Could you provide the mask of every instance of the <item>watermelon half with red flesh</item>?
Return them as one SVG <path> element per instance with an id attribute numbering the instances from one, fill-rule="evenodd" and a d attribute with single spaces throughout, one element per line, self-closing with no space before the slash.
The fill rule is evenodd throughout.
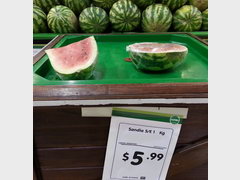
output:
<path id="1" fill-rule="evenodd" d="M 51 64 L 53 68 L 58 75 L 62 80 L 76 80 L 87 79 L 91 77 L 95 67 L 95 65 L 97 61 L 98 51 L 97 44 L 93 36 L 92 36 L 85 39 L 68 45 L 63 47 L 49 49 L 45 51 L 49 58 Z"/>

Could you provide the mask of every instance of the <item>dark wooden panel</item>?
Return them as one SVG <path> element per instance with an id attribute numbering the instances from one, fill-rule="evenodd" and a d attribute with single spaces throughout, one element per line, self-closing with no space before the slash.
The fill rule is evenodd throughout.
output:
<path id="1" fill-rule="evenodd" d="M 101 180 L 102 173 L 103 169 L 101 168 L 89 168 L 85 169 L 79 168 L 75 168 L 77 169 L 53 169 L 43 170 L 43 180 Z M 208 168 L 207 163 L 201 166 L 177 175 L 178 176 L 171 177 L 167 177 L 166 180 L 207 180 L 208 178 Z"/>
<path id="2" fill-rule="evenodd" d="M 199 167 L 197 167 L 193 169 L 186 171 L 185 172 L 172 177 L 168 177 L 167 180 L 208 180 L 208 165 L 206 162 L 205 164 Z"/>
<path id="3" fill-rule="evenodd" d="M 85 84 L 79 85 L 60 85 L 38 86 L 33 86 L 34 101 L 42 101 L 65 100 L 84 100 L 82 99 L 88 100 L 93 99 L 91 100 L 98 99 L 128 99 L 151 98 L 208 98 L 208 82 L 201 83 L 195 82 L 197 83 L 170 83 L 148 84 L 111 84 L 83 85 Z"/>
<path id="4" fill-rule="evenodd" d="M 104 165 L 104 163 L 106 147 L 89 147 L 85 148 L 70 148 L 46 149 L 42 149 L 38 150 L 39 160 L 42 169 L 43 168 L 67 168 L 88 167 L 95 167 L 99 166 L 100 167 Z"/>
<path id="5" fill-rule="evenodd" d="M 81 108 L 76 106 L 65 107 L 34 107 L 34 135 L 36 143 L 37 148 L 77 147 L 86 146 L 106 146 L 110 122 L 110 118 L 81 117 Z M 207 123 L 208 115 L 207 113 L 208 109 L 207 104 L 194 104 L 190 105 L 149 105 L 152 106 L 157 106 L 166 107 L 170 106 L 179 107 L 189 107 L 188 119 L 184 122 L 179 139 L 178 143 L 187 144 L 197 140 L 206 136 L 208 132 L 208 121 Z"/>
<path id="6" fill-rule="evenodd" d="M 33 180 L 37 180 L 37 179 L 34 169 L 33 172 Z"/>
<path id="7" fill-rule="evenodd" d="M 74 169 L 55 169 L 43 170 L 42 172 L 43 176 L 43 180 L 101 180 L 103 168 L 78 168 Z"/>
<path id="8" fill-rule="evenodd" d="M 173 158 L 171 162 L 170 167 L 168 174 L 169 177 L 176 176 L 182 173 L 192 169 L 196 167 L 198 167 L 208 162 L 208 143 L 207 139 L 203 139 L 205 140 L 199 141 L 191 145 L 185 147 L 180 150 L 174 154 Z"/>

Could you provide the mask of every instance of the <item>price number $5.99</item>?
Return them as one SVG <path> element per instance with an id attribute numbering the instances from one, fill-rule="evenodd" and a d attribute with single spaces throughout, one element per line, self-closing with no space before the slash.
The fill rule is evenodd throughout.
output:
<path id="1" fill-rule="evenodd" d="M 136 165 L 140 165 L 144 160 L 144 158 L 147 160 L 153 160 L 160 161 L 164 156 L 163 154 L 159 153 L 160 154 L 155 153 L 151 153 L 150 156 L 144 157 L 144 152 L 139 151 L 135 151 L 132 157 L 132 162 L 131 160 L 130 164 L 136 166 Z M 122 160 L 126 162 L 127 161 L 129 160 L 129 153 L 127 152 L 123 154 L 123 156 Z"/>

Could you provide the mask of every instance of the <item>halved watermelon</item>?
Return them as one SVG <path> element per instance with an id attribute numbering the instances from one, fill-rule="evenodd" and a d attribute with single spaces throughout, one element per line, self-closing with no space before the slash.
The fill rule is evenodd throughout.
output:
<path id="1" fill-rule="evenodd" d="M 87 79 L 91 77 L 96 64 L 97 60 L 98 53 L 97 44 L 93 36 L 92 36 L 82 40 L 68 45 L 60 48 L 55 48 L 49 49 L 45 51 L 47 54 L 53 68 L 61 79 L 64 80 L 74 80 Z"/>
<path id="2" fill-rule="evenodd" d="M 172 69 L 182 64 L 188 52 L 188 51 L 187 47 L 178 44 L 170 43 L 159 43 L 146 42 L 142 43 L 137 43 L 127 46 L 127 51 L 128 51 L 133 63 L 137 69 L 145 71 L 160 71 L 170 69 Z"/>

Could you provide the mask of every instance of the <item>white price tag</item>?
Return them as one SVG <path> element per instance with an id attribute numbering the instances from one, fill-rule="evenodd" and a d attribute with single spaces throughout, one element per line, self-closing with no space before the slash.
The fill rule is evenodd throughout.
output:
<path id="1" fill-rule="evenodd" d="M 102 180 L 164 180 L 174 151 L 181 127 L 181 125 L 183 114 L 165 114 L 156 112 L 143 111 L 143 108 L 135 109 L 116 108 L 113 111 L 110 128 L 106 155 Z"/>

